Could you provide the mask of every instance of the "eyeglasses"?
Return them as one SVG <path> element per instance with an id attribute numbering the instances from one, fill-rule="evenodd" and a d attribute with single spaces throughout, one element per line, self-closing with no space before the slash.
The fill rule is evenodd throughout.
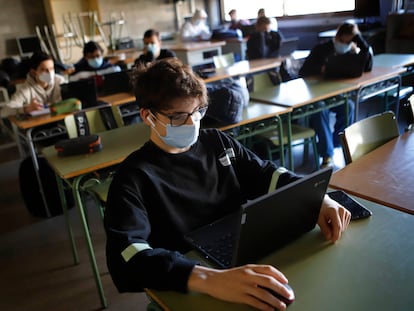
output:
<path id="1" fill-rule="evenodd" d="M 177 127 L 185 124 L 190 116 L 192 117 L 193 121 L 200 121 L 205 115 L 208 108 L 208 105 L 196 108 L 193 112 L 189 113 L 185 112 L 178 112 L 171 114 L 166 114 L 162 112 L 159 111 L 155 111 L 158 113 L 166 117 L 170 120 L 170 125 L 173 127 Z"/>

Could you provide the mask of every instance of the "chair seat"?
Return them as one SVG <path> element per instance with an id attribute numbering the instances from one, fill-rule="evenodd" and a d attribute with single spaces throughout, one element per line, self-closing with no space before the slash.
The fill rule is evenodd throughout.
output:
<path id="1" fill-rule="evenodd" d="M 112 181 L 112 177 L 108 177 L 108 178 L 102 180 L 98 183 L 96 183 L 88 188 L 88 191 L 91 192 L 96 195 L 97 198 L 102 202 L 106 203 L 107 199 L 107 197 L 110 185 Z"/>

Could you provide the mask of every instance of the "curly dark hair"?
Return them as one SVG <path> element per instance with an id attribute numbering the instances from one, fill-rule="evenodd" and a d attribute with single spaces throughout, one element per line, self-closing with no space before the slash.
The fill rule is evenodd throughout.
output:
<path id="1" fill-rule="evenodd" d="M 139 107 L 154 110 L 167 110 L 172 108 L 172 102 L 178 98 L 198 98 L 201 105 L 207 105 L 208 101 L 207 96 L 207 91 L 203 80 L 196 75 L 189 66 L 184 64 L 176 58 L 167 58 L 145 64 L 140 64 L 136 67 L 132 77 L 135 94 Z"/>

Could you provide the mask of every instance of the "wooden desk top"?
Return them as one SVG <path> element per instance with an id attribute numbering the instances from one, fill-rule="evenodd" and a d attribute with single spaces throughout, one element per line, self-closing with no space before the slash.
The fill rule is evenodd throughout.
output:
<path id="1" fill-rule="evenodd" d="M 20 129 L 25 130 L 39 126 L 48 124 L 62 120 L 66 117 L 67 114 L 61 114 L 54 116 L 49 115 L 51 114 L 48 114 L 39 116 L 31 117 L 27 117 L 27 119 L 19 119 L 18 117 L 14 116 L 9 116 L 9 120 L 14 124 Z"/>
<path id="2" fill-rule="evenodd" d="M 356 198 L 374 213 L 371 218 L 352 222 L 340 241 L 333 245 L 324 240 L 318 227 L 296 241 L 262 260 L 261 262 L 272 264 L 285 274 L 295 293 L 296 299 L 289 307 L 288 311 L 307 311 L 311 310 L 326 311 L 339 311 L 396 310 L 400 311 L 411 310 L 414 305 L 414 296 L 412 292 L 414 285 L 414 241 L 413 237 L 414 217 L 374 203 Z M 198 311 L 255 311 L 251 307 L 217 300 L 207 295 L 192 292 L 186 294 L 169 291 L 161 291 L 149 290 L 149 294 L 165 307 L 165 310 L 178 311 L 192 311 L 196 305 Z"/>
<path id="3" fill-rule="evenodd" d="M 414 132 L 406 132 L 397 138 L 389 142 L 367 154 L 334 173 L 330 182 L 331 187 L 343 190 L 357 196 L 412 214 L 414 214 L 414 192 L 413 188 L 414 182 Z"/>
<path id="4" fill-rule="evenodd" d="M 308 104 L 322 100 L 357 89 L 358 85 L 343 82 L 341 81 L 313 79 L 306 79 L 298 78 L 273 87 L 269 87 L 252 93 L 250 95 L 251 99 L 270 104 L 275 104 L 295 108 Z"/>
<path id="5" fill-rule="evenodd" d="M 122 93 L 118 93 L 110 95 L 99 97 L 97 99 L 108 103 L 115 106 L 120 105 L 131 102 L 135 102 L 136 99 L 134 94 L 125 92 L 120 92 Z"/>
<path id="6" fill-rule="evenodd" d="M 228 67 L 222 68 L 217 68 L 215 74 L 203 80 L 207 83 L 209 83 L 236 76 L 241 76 L 267 70 L 281 66 L 283 59 L 279 57 L 277 58 L 261 59 L 253 60 L 247 61 L 249 60 L 239 61 Z"/>
<path id="7" fill-rule="evenodd" d="M 374 66 L 383 67 L 394 67 L 392 68 L 404 67 L 412 65 L 414 65 L 414 54 L 401 54 L 385 53 L 383 54 L 379 54 L 374 56 L 373 63 Z"/>
<path id="8" fill-rule="evenodd" d="M 200 41 L 198 42 L 180 42 L 173 44 L 164 44 L 164 48 L 166 48 L 175 51 L 194 51 L 220 47 L 225 45 L 227 41 Z"/>
<path id="9" fill-rule="evenodd" d="M 347 83 L 356 84 L 360 87 L 364 86 L 381 81 L 386 80 L 393 77 L 398 76 L 403 73 L 406 72 L 406 68 L 400 67 L 392 68 L 394 67 L 384 67 L 374 66 L 370 72 L 366 72 L 361 76 L 357 78 L 345 79 L 339 79 L 338 81 Z"/>
<path id="10" fill-rule="evenodd" d="M 149 127 L 142 123 L 127 126 L 104 132 L 99 133 L 103 147 L 102 151 L 91 154 L 80 155 L 65 157 L 59 157 L 53 145 L 45 148 L 41 152 L 58 175 L 64 179 L 68 179 L 114 165 L 118 164 L 124 160 L 129 154 L 138 149 L 149 139 Z"/>

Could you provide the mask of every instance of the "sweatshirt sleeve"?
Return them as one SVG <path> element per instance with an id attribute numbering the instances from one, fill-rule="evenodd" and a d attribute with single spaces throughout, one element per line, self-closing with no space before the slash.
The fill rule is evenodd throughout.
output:
<path id="1" fill-rule="evenodd" d="M 162 248 L 153 247 L 148 240 L 151 232 L 151 227 L 139 187 L 137 182 L 131 174 L 123 172 L 115 176 L 110 188 L 104 221 L 107 238 L 106 252 L 108 269 L 119 292 L 128 292 L 141 291 L 145 288 L 150 288 L 162 290 L 173 290 L 183 292 L 187 290 L 187 282 L 193 268 L 198 262 L 189 259 L 177 251 L 172 251 Z"/>

